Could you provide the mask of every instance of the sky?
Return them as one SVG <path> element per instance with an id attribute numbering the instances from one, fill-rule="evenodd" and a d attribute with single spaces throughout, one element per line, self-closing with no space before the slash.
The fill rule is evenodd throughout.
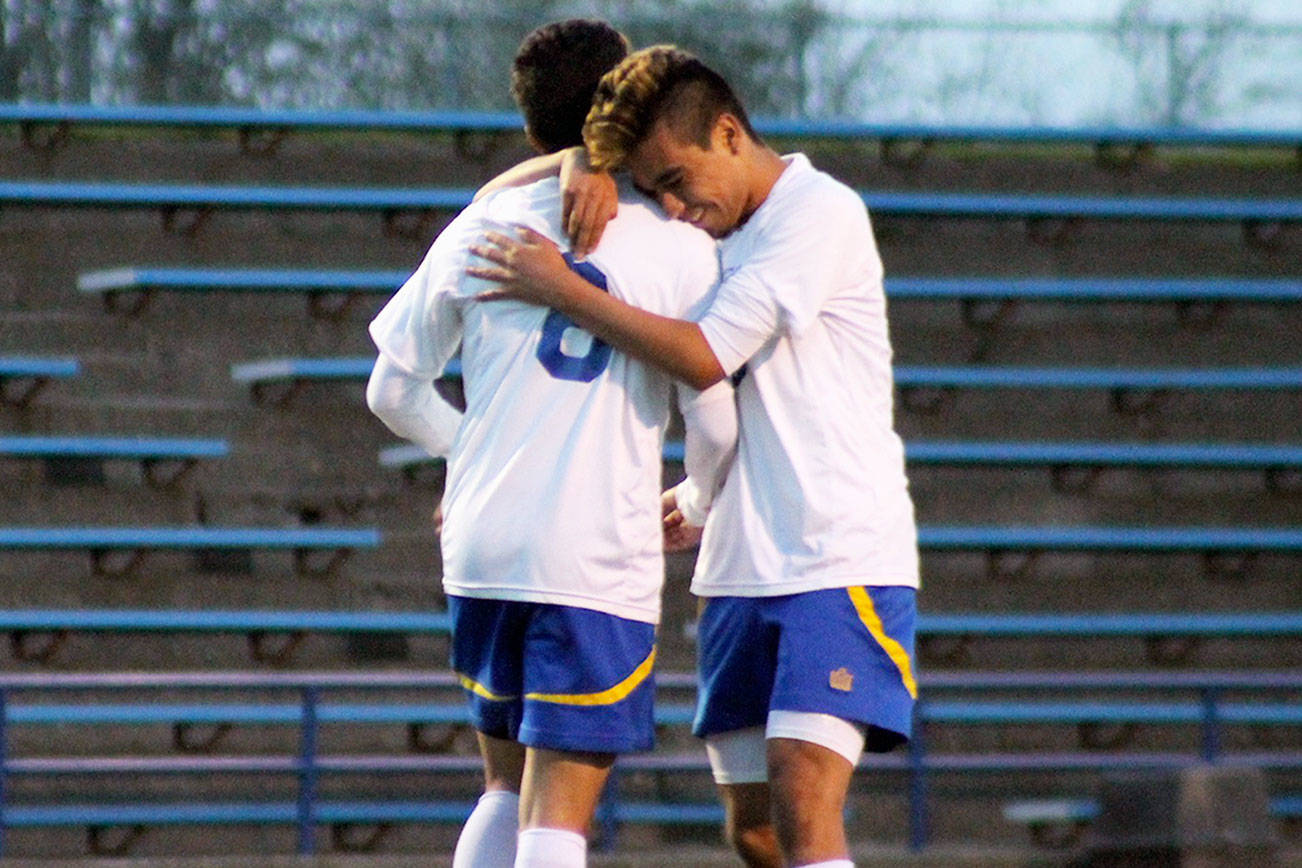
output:
<path id="1" fill-rule="evenodd" d="M 871 112 L 878 120 L 967 123 L 1074 125 L 1083 124 L 1182 124 L 1207 127 L 1302 128 L 1302 0 L 822 0 L 821 7 L 859 21 L 921 19 L 964 25 L 922 35 L 911 35 L 906 60 L 893 66 L 894 87 L 871 95 Z M 1096 29 L 1018 29 L 1016 25 L 1113 25 L 1127 9 L 1154 23 L 1198 24 L 1224 17 L 1250 22 L 1258 28 L 1225 43 L 1215 57 L 1209 81 L 1195 94 L 1180 94 L 1184 82 L 1203 80 L 1182 70 L 1180 59 L 1199 55 L 1200 39 L 1188 39 L 1173 55 L 1161 30 L 1149 30 L 1142 51 L 1127 52 L 1109 32 Z"/>
<path id="2" fill-rule="evenodd" d="M 824 0 L 823 7 L 857 16 L 875 17 L 881 15 L 924 14 L 955 18 L 972 18 L 979 21 L 995 16 L 1018 21 L 1075 21 L 1112 20 L 1127 2 L 1135 6 L 1134 0 Z M 1160 18 L 1180 21 L 1199 20 L 1210 11 L 1227 10 L 1242 13 L 1260 23 L 1302 26 L 1302 3 L 1297 0 L 1149 0 L 1146 5 Z"/>

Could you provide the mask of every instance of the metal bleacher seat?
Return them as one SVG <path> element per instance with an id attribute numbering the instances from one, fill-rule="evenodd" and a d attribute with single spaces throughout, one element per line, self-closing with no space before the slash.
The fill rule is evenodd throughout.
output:
<path id="1" fill-rule="evenodd" d="M 1059 490 L 1084 491 L 1103 469 L 1263 471 L 1269 491 L 1292 490 L 1294 478 L 1302 469 L 1302 446 L 1283 444 L 1119 442 L 1041 441 L 943 441 L 921 440 L 905 442 L 906 459 L 910 467 L 933 466 L 984 468 L 1042 467 L 1051 469 L 1054 487 Z M 438 462 L 412 443 L 384 447 L 379 453 L 379 466 L 402 471 L 413 479 L 421 466 Z M 684 447 L 682 441 L 667 441 L 662 452 L 665 461 L 682 462 Z"/>
<path id="2" fill-rule="evenodd" d="M 0 632 L 8 632 L 16 657 L 25 660 L 47 660 L 74 634 L 224 633 L 245 634 L 253 660 L 261 662 L 284 662 L 306 635 L 384 633 L 445 636 L 451 628 L 447 613 L 398 611 L 100 609 L 0 609 Z M 1154 663 L 1170 663 L 1185 659 L 1201 639 L 1286 638 L 1302 637 L 1302 612 L 1241 611 L 1210 613 L 1134 612 L 1088 613 L 920 613 L 917 630 L 920 646 L 944 645 L 951 662 L 977 640 L 1018 638 L 1142 639 Z"/>
<path id="3" fill-rule="evenodd" d="M 77 360 L 65 358 L 50 358 L 20 355 L 16 356 L 0 356 L 0 403 L 19 408 L 27 406 L 49 380 L 74 377 L 80 375 L 80 366 Z"/>
<path id="4" fill-rule="evenodd" d="M 96 575 L 124 575 L 133 571 L 150 551 L 193 552 L 198 558 L 202 569 L 213 563 L 218 569 L 231 563 L 229 557 L 247 556 L 254 550 L 292 551 L 296 572 L 317 574 L 329 572 L 355 549 L 378 547 L 381 537 L 376 529 L 219 527 L 196 526 L 178 527 L 67 527 L 0 527 L 0 551 L 84 551 L 90 555 L 92 570 Z"/>
<path id="5" fill-rule="evenodd" d="M 100 477 L 102 464 L 110 460 L 139 461 L 146 481 L 153 487 L 163 487 L 175 483 L 201 459 L 221 458 L 229 454 L 229 445 L 225 440 L 209 439 L 79 436 L 12 436 L 0 436 L 0 456 L 18 459 L 37 459 L 46 463 L 47 479 L 56 482 L 67 479 L 79 481 L 89 477 Z"/>
<path id="6" fill-rule="evenodd" d="M 82 104 L 0 104 L 0 124 L 18 124 L 25 143 L 32 147 L 51 147 L 63 144 L 73 126 L 96 127 L 140 127 L 190 129 L 230 129 L 238 132 L 242 151 L 269 152 L 291 131 L 335 131 L 476 134 L 520 133 L 523 123 L 516 113 L 500 112 L 445 110 L 417 111 L 379 110 L 264 109 L 233 106 L 139 105 L 109 106 Z"/>
<path id="7" fill-rule="evenodd" d="M 474 191 L 460 188 L 340 188 L 301 186 L 243 186 L 182 183 L 130 183 L 27 180 L 0 181 L 0 206 L 122 209 L 126 208 L 159 210 L 166 228 L 179 228 L 178 214 L 190 214 L 193 219 L 182 228 L 193 232 L 213 210 L 366 212 L 384 214 L 388 231 L 417 236 L 418 229 L 400 227 L 396 220 L 403 214 L 458 211 L 470 202 Z M 973 193 L 898 191 L 859 191 L 873 215 L 922 218 L 993 219 L 1026 220 L 1036 227 L 1048 221 L 1102 220 L 1107 221 L 1226 222 L 1243 224 L 1250 240 L 1257 239 L 1261 229 L 1302 221 L 1302 201 L 1295 199 L 1259 199 L 1062 195 L 1031 193 Z"/>
<path id="8" fill-rule="evenodd" d="M 1196 554 L 1202 556 L 1207 575 L 1224 577 L 1242 575 L 1256 556 L 1264 553 L 1290 555 L 1302 554 L 1302 528 L 1284 527 L 1192 527 L 1058 526 L 1047 525 L 1007 526 L 949 526 L 923 525 L 918 528 L 919 547 L 924 552 L 947 553 L 980 553 L 986 555 L 988 576 L 997 579 L 1015 578 L 1027 575 L 1040 556 L 1046 553 Z"/>
<path id="9" fill-rule="evenodd" d="M 972 328 L 987 329 L 1006 321 L 1019 304 L 1026 303 L 1128 303 L 1173 305 L 1182 320 L 1206 323 L 1232 304 L 1288 304 L 1302 302 L 1302 281 L 1290 278 L 1200 277 L 1186 278 L 1154 277 L 1005 277 L 971 276 L 948 277 L 906 276 L 886 279 L 887 296 L 892 301 L 952 301 L 960 303 L 963 321 Z"/>
<path id="10" fill-rule="evenodd" d="M 354 382 L 364 380 L 369 377 L 375 361 L 373 356 L 357 357 L 315 358 L 279 358 L 232 364 L 231 375 L 235 382 L 248 385 L 255 402 L 283 406 L 289 403 L 302 387 L 311 382 Z"/>
<path id="11" fill-rule="evenodd" d="M 360 295 L 391 295 L 408 278 L 408 272 L 383 270 L 323 270 L 148 267 L 134 267 L 85 272 L 78 276 L 77 287 L 80 292 L 100 295 L 109 310 L 137 313 L 143 310 L 154 296 L 161 292 L 211 293 L 220 292 L 271 293 L 301 293 L 307 296 L 311 315 L 328 318 L 341 316 Z"/>
<path id="12" fill-rule="evenodd" d="M 958 390 L 1027 389 L 1101 390 L 1109 392 L 1113 409 L 1120 413 L 1137 414 L 1152 412 L 1170 391 L 1279 390 L 1302 390 L 1302 367 L 1166 368 L 1130 368 L 994 366 L 976 364 L 953 366 L 903 365 L 895 368 L 895 382 L 904 408 L 918 412 L 935 412 L 947 404 Z"/>
<path id="13" fill-rule="evenodd" d="M 30 104 L 0 104 L 0 124 L 18 124 L 25 142 L 32 147 L 60 145 L 74 126 L 237 130 L 245 150 L 266 150 L 268 145 L 256 146 L 270 135 L 273 143 L 288 132 L 327 131 L 503 134 L 520 132 L 522 121 L 513 112 L 281 109 L 188 105 L 148 105 Z M 887 124 L 835 119 L 770 118 L 756 117 L 753 125 L 761 135 L 787 139 L 879 141 L 889 162 L 902 144 L 916 143 L 910 154 L 936 143 L 1044 144 L 1093 146 L 1102 162 L 1117 162 L 1116 151 L 1128 149 L 1134 154 L 1158 146 L 1197 148 L 1264 148 L 1296 150 L 1302 143 L 1297 131 L 1261 129 L 1204 129 L 1168 126 L 1107 126 Z"/>
<path id="14" fill-rule="evenodd" d="M 1022 302 L 1172 304 L 1186 316 L 1188 311 L 1207 306 L 1219 308 L 1232 303 L 1269 304 L 1302 302 L 1302 281 L 1285 278 L 1206 277 L 1199 278 L 1113 277 L 951 277 L 899 276 L 885 279 L 886 296 L 893 301 L 958 302 L 962 307 L 964 321 L 975 327 L 986 327 L 1006 318 L 1013 305 Z M 270 269 L 210 267 L 147 267 L 141 266 L 82 272 L 76 286 L 83 293 L 101 295 L 108 309 L 134 313 L 144 309 L 152 297 L 162 292 L 203 293 L 243 292 L 254 293 L 296 293 L 307 295 L 311 312 L 318 316 L 335 316 L 348 309 L 348 303 L 363 295 L 389 296 L 409 277 L 406 271 L 345 269 Z M 343 297 L 335 305 L 327 306 L 330 297 Z"/>
<path id="15" fill-rule="evenodd" d="M 27 180 L 0 180 L 0 206 L 16 207 L 130 209 L 156 210 L 161 213 L 164 229 L 195 233 L 211 213 L 218 210 L 267 211 L 313 211 L 375 213 L 383 216 L 386 231 L 398 234 L 428 234 L 415 227 L 403 227 L 398 221 L 403 215 L 458 211 L 471 201 L 474 190 L 457 188 L 334 188 L 297 185 L 249 186 L 154 182 L 142 183 Z"/>
<path id="16" fill-rule="evenodd" d="M 1253 611 L 1197 613 L 1148 612 L 1033 613 L 920 613 L 917 629 L 919 650 L 923 657 L 952 664 L 967 658 L 974 643 L 984 640 L 1069 638 L 1091 640 L 1134 638 L 1142 640 L 1148 660 L 1161 666 L 1186 662 L 1202 641 L 1212 639 L 1285 639 L 1302 636 L 1302 611 Z"/>
<path id="17" fill-rule="evenodd" d="M 895 367 L 895 382 L 904 407 L 921 412 L 934 412 L 958 390 L 1033 389 L 1103 390 L 1109 392 L 1117 412 L 1138 413 L 1150 411 L 1161 396 L 1173 390 L 1204 391 L 1237 390 L 1302 390 L 1302 367 L 1174 368 L 1123 368 L 995 366 L 981 365 L 903 365 Z M 276 384 L 300 386 L 311 381 L 359 381 L 368 378 L 374 363 L 374 356 L 268 359 L 231 365 L 232 379 L 264 392 Z M 453 378 L 461 373 L 455 361 L 444 373 Z"/>
<path id="18" fill-rule="evenodd" d="M 113 848 L 107 826 L 117 830 L 126 845 L 150 826 L 172 824 L 273 823 L 298 825 L 300 853 L 313 851 L 312 830 L 318 825 L 460 822 L 478 788 L 478 759 L 469 755 L 320 753 L 319 727 L 408 720 L 414 715 L 453 721 L 463 713 L 464 704 L 439 706 L 436 711 L 384 698 L 338 702 L 325 699 L 330 692 L 364 693 L 458 690 L 451 673 L 356 672 L 340 673 L 207 673 L 31 673 L 0 675 L 0 706 L 14 726 L 116 722 L 173 722 L 185 714 L 213 721 L 238 713 L 253 721 L 295 725 L 301 730 L 295 755 L 137 755 L 139 740 L 131 738 L 131 754 L 107 756 L 17 756 L 0 749 L 0 773 L 27 778 L 46 777 L 234 774 L 298 776 L 298 799 L 277 802 L 217 801 L 189 792 L 184 802 L 134 799 L 127 788 L 106 802 L 47 803 L 10 799 L 0 821 L 13 826 L 100 827 L 87 838 L 93 853 Z M 1273 726 L 1276 715 L 1296 717 L 1300 676 L 1292 672 L 1202 673 L 1162 671 L 1146 673 L 1033 673 L 931 672 L 922 674 L 921 723 L 909 752 L 863 758 L 861 768 L 875 776 L 885 773 L 908 774 L 910 841 L 919 847 L 927 841 L 927 776 L 936 773 L 969 775 L 1185 767 L 1204 761 L 1231 762 L 1272 770 L 1302 769 L 1302 754 L 1288 746 L 1249 751 L 1222 745 L 1220 729 L 1235 724 L 1236 708 L 1251 706 L 1250 718 Z M 1199 750 L 1079 750 L 927 751 L 929 725 L 981 723 L 992 714 L 987 706 L 1002 705 L 1014 717 L 1021 706 L 1063 693 L 1078 697 L 1083 691 L 1120 699 L 1098 698 L 1099 714 L 1143 716 L 1147 704 L 1185 708 L 1184 701 L 1134 703 L 1126 694 L 1194 696 L 1197 716 L 1180 712 L 1179 721 L 1200 723 L 1204 734 Z M 719 807 L 678 798 L 621 799 L 619 780 L 625 771 L 646 775 L 707 773 L 705 754 L 699 747 L 684 752 L 665 751 L 623 758 L 615 766 L 615 783 L 598 816 L 612 831 L 622 823 L 718 825 Z M 468 793 L 418 801 L 385 793 L 378 780 L 393 774 L 465 774 Z M 344 803 L 331 801 L 317 785 L 323 774 L 370 773 L 378 776 L 373 794 Z M 662 724 L 681 728 L 691 718 L 689 703 L 660 702 Z M 336 847 L 374 839 L 362 829 L 335 829 Z M 665 691 L 695 686 L 691 675 L 670 673 L 658 681 Z M 208 700 L 171 705 L 177 694 L 198 691 Z M 297 695 L 297 701 L 246 699 L 286 691 Z M 38 702 L 16 701 L 14 697 L 34 693 L 44 697 Z M 237 692 L 238 701 L 208 701 Z M 969 701 L 968 696 L 1014 697 Z M 156 695 L 165 702 L 147 703 L 142 699 Z"/>
<path id="19" fill-rule="evenodd" d="M 445 612 L 316 611 L 308 610 L 186 610 L 162 609 L 16 609 L 0 610 L 0 631 L 8 632 L 15 657 L 25 661 L 49 661 L 73 634 L 97 633 L 119 635 L 160 633 L 245 634 L 252 659 L 259 662 L 285 663 L 307 635 L 393 633 L 407 635 L 447 635 L 451 621 Z"/>

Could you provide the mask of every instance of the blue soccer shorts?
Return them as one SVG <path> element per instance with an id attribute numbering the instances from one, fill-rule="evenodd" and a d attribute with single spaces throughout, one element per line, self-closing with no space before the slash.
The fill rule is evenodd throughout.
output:
<path id="1" fill-rule="evenodd" d="M 452 623 L 452 665 L 467 693 L 473 725 L 488 736 L 517 741 L 527 746 L 566 751 L 621 753 L 650 750 L 654 742 L 653 699 L 654 689 L 655 625 L 581 608 L 539 603 L 459 597 L 448 597 Z"/>
<path id="2" fill-rule="evenodd" d="M 912 710 L 917 692 L 913 655 L 917 592 L 911 587 L 857 587 L 813 591 L 774 597 L 709 597 L 699 619 L 698 638 L 700 690 L 693 732 L 701 738 L 765 724 L 770 710 L 823 713 L 865 725 L 867 732 L 865 751 L 885 752 L 908 740 L 912 726 Z"/>

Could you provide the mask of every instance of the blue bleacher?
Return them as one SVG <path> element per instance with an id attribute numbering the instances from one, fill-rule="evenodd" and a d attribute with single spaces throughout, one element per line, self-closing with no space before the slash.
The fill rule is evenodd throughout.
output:
<path id="1" fill-rule="evenodd" d="M 907 394 L 912 390 L 946 391 L 962 389 L 1033 389 L 1104 390 L 1114 393 L 1114 403 L 1124 409 L 1123 395 L 1140 392 L 1150 393 L 1171 390 L 1302 390 L 1302 367 L 1170 368 L 1124 368 L 996 366 L 974 365 L 900 365 L 894 370 L 895 386 L 903 392 L 905 406 L 930 410 L 934 400 L 920 402 Z M 232 364 L 232 380 L 251 385 L 316 381 L 365 380 L 374 366 L 374 356 L 322 358 L 279 358 Z M 444 376 L 459 376 L 459 365 L 453 360 Z"/>
<path id="2" fill-rule="evenodd" d="M 65 358 L 49 358 L 30 356 L 0 356 L 0 403 L 20 408 L 28 405 L 49 380 L 76 377 L 81 373 L 78 360 Z"/>
<path id="3" fill-rule="evenodd" d="M 886 278 L 886 292 L 891 301 L 954 301 L 960 304 L 964 323 L 972 328 L 987 329 L 1005 322 L 1020 303 L 1092 303 L 1165 304 L 1174 306 L 1181 321 L 1206 325 L 1229 305 L 1262 304 L 1290 304 L 1302 302 L 1302 281 L 1288 278 L 1255 278 L 1214 276 L 1185 278 L 1153 277 L 931 277 Z"/>
<path id="4" fill-rule="evenodd" d="M 248 636 L 254 659 L 284 661 L 284 647 L 271 656 L 262 645 L 268 636 L 281 634 L 299 638 L 311 634 L 387 633 L 446 636 L 451 627 L 447 613 L 402 611 L 244 610 L 113 609 L 78 608 L 74 609 L 0 609 L 0 632 L 8 632 L 15 650 L 25 647 L 19 638 L 46 634 L 65 638 L 71 634 L 96 633 L 119 634 L 148 633 L 234 633 Z M 979 638 L 1141 638 L 1147 641 L 1176 642 L 1187 652 L 1190 640 L 1217 638 L 1241 639 L 1302 637 L 1302 612 L 1243 611 L 1206 613 L 1138 612 L 1052 613 L 920 613 L 916 632 L 921 643 L 940 639 L 970 641 Z M 36 653 L 20 654 L 21 659 L 40 659 Z"/>
<path id="5" fill-rule="evenodd" d="M 230 453 L 229 445 L 225 440 L 142 437 L 10 435 L 0 437 L 0 457 L 43 460 L 51 470 L 51 475 L 57 475 L 57 468 L 61 462 L 93 462 L 97 465 L 109 460 L 123 460 L 139 462 L 149 485 L 162 487 L 175 483 L 200 460 L 225 457 Z"/>
<path id="6" fill-rule="evenodd" d="M 963 305 L 965 321 L 973 325 L 990 325 L 992 316 L 981 316 L 979 305 L 992 303 L 1039 302 L 1092 303 L 1165 303 L 1181 306 L 1234 303 L 1280 304 L 1302 302 L 1302 282 L 1285 278 L 1210 277 L 1198 278 L 1122 277 L 946 277 L 906 276 L 885 279 L 886 296 L 893 301 L 957 301 Z M 213 292 L 298 293 L 307 294 L 313 314 L 336 314 L 346 307 L 324 308 L 324 296 L 390 295 L 408 278 L 408 272 L 391 270 L 211 268 L 207 267 L 145 267 L 141 266 L 83 272 L 76 281 L 79 292 L 101 295 L 110 310 L 141 311 L 158 292 L 209 293 Z M 122 296 L 134 296 L 132 305 L 124 306 Z"/>
<path id="7" fill-rule="evenodd" d="M 1110 469 L 1264 471 L 1269 490 L 1285 491 L 1288 476 L 1302 470 L 1302 446 L 1283 444 L 1134 442 L 1028 441 L 951 441 L 923 440 L 905 442 L 906 459 L 910 467 L 935 466 L 982 468 L 1050 467 L 1055 488 L 1062 490 L 1080 490 L 1094 480 L 1092 476 L 1082 477 L 1071 472 Z M 420 466 L 441 462 L 413 444 L 400 444 L 382 448 L 377 455 L 381 467 L 406 471 L 410 477 Z M 665 441 L 662 454 L 665 461 L 682 463 L 685 454 L 683 441 Z"/>
<path id="8" fill-rule="evenodd" d="M 1152 412 L 1163 394 L 1173 390 L 1202 391 L 1245 390 L 1249 391 L 1302 389 L 1302 368 L 1288 367 L 1182 368 L 1104 368 L 1080 366 L 1059 367 L 997 366 L 972 364 L 956 366 L 903 365 L 895 368 L 895 380 L 903 408 L 922 413 L 936 412 L 948 403 L 958 390 L 1021 389 L 1100 390 L 1108 391 L 1113 409 L 1118 413 L 1135 414 Z"/>
<path id="9" fill-rule="evenodd" d="M 118 635 L 148 633 L 245 634 L 252 659 L 259 662 L 284 663 L 308 634 L 358 634 L 447 635 L 451 621 L 445 612 L 358 612 L 298 610 L 236 610 L 108 609 L 81 608 L 77 609 L 0 609 L 0 632 L 7 632 L 17 660 L 48 662 L 72 634 L 101 633 Z"/>
<path id="10" fill-rule="evenodd" d="M 291 802 L 216 801 L 191 797 L 182 803 L 125 799 L 52 804 L 10 800 L 0 812 L 0 822 L 17 827 L 63 826 L 140 827 L 174 824 L 295 823 L 303 833 L 322 823 L 459 822 L 467 805 L 457 797 L 417 801 L 381 796 L 340 803 L 323 798 L 316 785 L 321 775 L 339 773 L 474 773 L 479 763 L 474 756 L 426 755 L 414 756 L 321 754 L 317 750 L 319 727 L 410 720 L 412 715 L 445 723 L 464 715 L 464 704 L 436 706 L 387 701 L 324 701 L 326 691 L 456 689 L 450 673 L 356 672 L 351 673 L 211 673 L 29 674 L 0 676 L 0 706 L 11 724 L 177 721 L 178 714 L 215 723 L 238 713 L 253 721 L 297 725 L 302 731 L 298 756 L 68 756 L 12 757 L 0 749 L 1 774 L 31 776 L 297 774 L 300 797 Z M 1204 735 L 1198 752 L 1112 751 L 930 752 L 923 745 L 929 728 L 920 726 L 911 752 L 863 758 L 860 768 L 875 776 L 892 771 L 910 775 L 910 839 L 920 846 L 926 838 L 927 776 L 938 772 L 973 774 L 1185 768 L 1203 761 L 1232 763 L 1270 770 L 1302 770 L 1302 754 L 1290 747 L 1248 751 L 1223 746 L 1219 729 L 1232 725 L 1295 725 L 1301 712 L 1295 700 L 1302 681 L 1291 672 L 1207 673 L 1158 671 L 1149 673 L 979 672 L 923 673 L 921 722 L 972 725 L 998 718 L 1067 721 L 1113 719 L 1202 725 Z M 670 801 L 627 802 L 614 796 L 603 805 L 601 814 L 614 830 L 622 823 L 718 824 L 719 806 Z M 194 691 L 291 691 L 300 695 L 298 702 L 121 703 L 114 697 L 121 693 Z M 622 758 L 616 767 L 616 787 L 623 772 L 658 774 L 707 773 L 703 750 L 653 754 Z M 1059 702 L 1051 715 L 1029 714 L 1027 707 L 1053 708 L 1053 695 L 1079 696 L 1083 690 L 1146 695 L 1142 701 L 1129 699 Z M 691 717 L 687 703 L 662 703 L 661 720 L 680 727 Z M 32 693 L 69 698 L 58 702 L 15 702 L 15 695 Z M 691 685 L 692 678 L 669 675 L 662 686 L 670 689 Z M 1158 701 L 1156 695 L 1197 695 L 1198 702 Z M 299 834 L 300 853 L 314 850 L 311 834 Z M 962 696 L 1012 694 L 1016 698 L 971 700 Z"/>
<path id="11" fill-rule="evenodd" d="M 190 527 L 0 527 L 0 551 L 84 551 L 90 554 L 93 573 L 101 575 L 121 575 L 131 572 L 149 551 L 229 552 L 249 552 L 253 550 L 287 550 L 293 552 L 296 571 L 303 573 L 321 573 L 330 571 L 356 548 L 376 548 L 382 539 L 379 531 L 371 529 L 305 528 L 226 528 L 194 526 Z M 323 562 L 313 561 L 312 556 L 324 552 L 331 556 Z"/>
<path id="12" fill-rule="evenodd" d="M 355 296 L 370 294 L 390 295 L 409 277 L 406 271 L 387 271 L 221 268 L 137 267 L 84 272 L 78 276 L 77 287 L 80 292 L 100 295 L 109 310 L 140 313 L 157 292 L 191 292 L 302 293 L 308 296 L 310 312 L 315 316 L 337 317 L 348 311 Z M 326 300 L 333 296 L 343 296 L 343 300 L 329 305 Z M 123 298 L 130 298 L 130 303 L 124 303 Z"/>
<path id="13" fill-rule="evenodd" d="M 28 127 L 40 125 L 108 127 L 209 128 L 254 131 L 330 131 L 500 134 L 520 132 L 523 123 L 515 112 L 435 110 L 419 111 L 385 110 L 264 109 L 229 106 L 172 105 L 28 104 L 0 104 L 0 122 Z M 1179 126 L 1134 126 L 1100 125 L 1068 126 L 1018 125 L 887 124 L 838 119 L 769 118 L 755 117 L 754 126 L 761 135 L 802 139 L 848 139 L 857 141 L 1088 145 L 1098 147 L 1150 146 L 1295 149 L 1302 144 L 1302 131 L 1283 129 L 1202 129 Z"/>
<path id="14" fill-rule="evenodd" d="M 289 211 L 376 212 L 392 217 L 402 212 L 452 212 L 470 203 L 474 190 L 459 188 L 386 188 L 208 185 L 188 183 L 133 183 L 25 180 L 0 180 L 0 206 L 28 207 L 145 208 L 159 210 L 168 221 L 179 211 L 207 212 L 217 209 Z M 860 191 L 861 197 L 873 215 L 926 218 L 1053 220 L 1121 220 L 1234 222 L 1252 226 L 1302 221 L 1302 200 L 1192 197 L 1054 195 L 1034 193 L 974 193 L 895 191 Z"/>

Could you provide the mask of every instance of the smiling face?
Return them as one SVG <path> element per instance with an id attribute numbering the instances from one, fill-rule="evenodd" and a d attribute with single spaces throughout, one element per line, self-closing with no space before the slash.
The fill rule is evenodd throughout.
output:
<path id="1" fill-rule="evenodd" d="M 710 147 L 706 148 L 680 135 L 664 120 L 657 122 L 646 137 L 629 153 L 626 166 L 636 186 L 660 203 L 669 217 L 687 222 L 717 238 L 725 236 L 741 225 L 754 209 L 751 205 L 741 138 L 745 133 L 729 114 L 719 116 L 711 132 Z"/>

